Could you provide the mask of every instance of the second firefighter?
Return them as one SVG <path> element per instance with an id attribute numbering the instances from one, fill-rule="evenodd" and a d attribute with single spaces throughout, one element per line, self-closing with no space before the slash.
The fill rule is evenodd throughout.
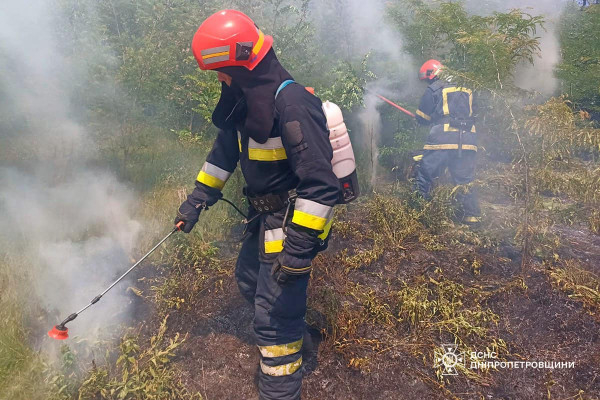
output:
<path id="1" fill-rule="evenodd" d="M 448 80 L 442 80 L 438 76 L 443 66 L 438 60 L 428 60 L 420 69 L 419 78 L 430 83 L 420 102 L 419 108 L 416 113 L 416 119 L 421 124 L 431 126 L 424 149 L 423 156 L 419 163 L 416 175 L 416 189 L 428 200 L 434 180 L 448 168 L 455 185 L 468 185 L 474 180 L 477 145 L 476 131 L 473 115 L 473 94 L 472 90 L 457 85 Z M 472 187 L 467 187 L 464 192 L 460 192 L 456 197 L 462 208 L 461 221 L 467 224 L 477 224 L 480 220 L 480 210 L 477 197 L 476 189 Z"/>

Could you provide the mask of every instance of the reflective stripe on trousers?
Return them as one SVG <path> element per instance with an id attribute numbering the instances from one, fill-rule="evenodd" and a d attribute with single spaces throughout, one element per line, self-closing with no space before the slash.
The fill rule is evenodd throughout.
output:
<path id="1" fill-rule="evenodd" d="M 306 297 L 309 275 L 295 277 L 284 285 L 278 284 L 271 275 L 272 264 L 260 263 L 257 256 L 259 243 L 257 232 L 245 239 L 237 262 L 235 275 L 240 289 L 245 298 L 251 301 L 253 296 L 255 310 L 254 331 L 261 355 L 259 378 L 259 394 L 261 400 L 296 400 L 300 398 L 302 378 L 302 357 L 301 352 L 305 329 Z"/>

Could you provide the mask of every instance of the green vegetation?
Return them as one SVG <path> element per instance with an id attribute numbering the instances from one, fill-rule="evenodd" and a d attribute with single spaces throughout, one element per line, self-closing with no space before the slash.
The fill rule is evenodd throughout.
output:
<path id="1" fill-rule="evenodd" d="M 0 321 L 5 329 L 0 330 L 0 389 L 0 399 L 37 399 L 48 398 L 46 390 L 47 369 L 45 365 L 45 360 L 31 348 L 28 338 L 31 332 L 25 327 L 26 315 L 32 312 L 27 305 L 17 303 L 15 299 L 22 298 L 23 281 L 24 277 L 13 272 L 8 265 L 19 265 L 17 261 L 3 256 L 0 260 Z"/>
<path id="2" fill-rule="evenodd" d="M 353 210 L 358 215 L 371 215 L 367 221 L 341 213 L 335 216 L 344 220 L 345 224 L 340 234 L 344 243 L 354 243 L 353 249 L 336 253 L 334 261 L 327 255 L 320 259 L 309 303 L 311 309 L 309 322 L 328 327 L 326 344 L 347 361 L 349 367 L 368 372 L 392 353 L 405 351 L 423 361 L 424 365 L 433 365 L 440 343 L 457 343 L 466 354 L 477 349 L 490 349 L 506 357 L 510 353 L 504 340 L 498 336 L 496 329 L 501 317 L 484 304 L 489 297 L 503 293 L 524 292 L 528 289 L 523 282 L 506 282 L 493 290 L 483 288 L 477 283 L 466 286 L 445 275 L 445 267 L 432 265 L 407 278 L 398 266 L 408 267 L 410 254 L 421 251 L 443 252 L 450 248 L 459 253 L 469 247 L 464 236 L 473 234 L 455 228 L 448 214 L 448 205 L 436 208 L 434 200 L 419 213 L 409 204 L 411 193 L 394 192 L 376 196 Z M 482 261 L 475 257 L 471 260 L 463 259 L 458 268 L 473 276 L 479 276 Z M 475 381 L 485 383 L 490 378 L 464 368 L 461 372 Z M 443 366 L 439 366 L 436 376 L 444 386 Z M 449 198 L 440 193 L 436 199 Z M 327 323 L 319 322 L 317 318 L 324 318 Z M 479 240 L 490 240 L 480 235 Z"/>
<path id="3" fill-rule="evenodd" d="M 557 75 L 562 81 L 563 85 L 562 89 L 578 106 L 596 113 L 600 111 L 600 53 L 600 8 L 592 5 L 583 12 L 573 6 L 567 9 L 561 21 L 560 37 L 562 60 L 557 69 Z"/>
<path id="4" fill-rule="evenodd" d="M 145 349 L 140 348 L 137 337 L 124 337 L 119 346 L 119 356 L 115 364 L 120 375 L 111 376 L 111 372 L 105 367 L 98 368 L 94 367 L 78 389 L 78 400 L 107 399 L 123 399 L 198 400 L 202 400 L 202 396 L 198 394 L 191 394 L 185 389 L 176 374 L 168 364 L 175 354 L 175 350 L 180 347 L 185 339 L 180 339 L 179 334 L 168 340 L 165 337 L 167 317 L 165 317 L 156 334 L 150 338 L 150 342 Z"/>
<path id="5" fill-rule="evenodd" d="M 543 23 L 543 17 L 530 15 L 520 10 L 514 10 L 507 13 L 494 13 L 490 16 L 485 17 L 469 14 L 460 2 L 441 2 L 438 7 L 433 7 L 420 0 L 401 0 L 391 7 L 390 16 L 407 39 L 408 44 L 405 49 L 418 60 L 417 64 L 432 58 L 444 60 L 445 65 L 451 69 L 447 74 L 456 74 L 464 79 L 470 86 L 478 90 L 480 86 L 491 89 L 501 90 L 512 84 L 513 73 L 516 65 L 523 61 L 534 62 L 535 52 L 540 49 L 538 39 L 534 36 Z"/>

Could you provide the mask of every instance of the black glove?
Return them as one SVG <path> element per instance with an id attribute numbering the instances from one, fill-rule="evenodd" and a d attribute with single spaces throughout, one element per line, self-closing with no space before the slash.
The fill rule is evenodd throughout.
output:
<path id="1" fill-rule="evenodd" d="M 192 205 L 188 199 L 181 204 L 174 222 L 176 226 L 180 222 L 185 222 L 181 230 L 186 233 L 190 233 L 193 228 L 198 221 L 201 210 L 207 208 L 205 203 L 200 203 L 196 206 Z"/>
<path id="2" fill-rule="evenodd" d="M 282 263 L 285 257 L 285 253 L 283 250 L 275 261 L 272 268 L 272 274 L 275 280 L 281 285 L 285 284 L 308 274 L 310 274 L 312 267 L 310 266 L 299 268 L 295 268 L 286 266 Z"/>

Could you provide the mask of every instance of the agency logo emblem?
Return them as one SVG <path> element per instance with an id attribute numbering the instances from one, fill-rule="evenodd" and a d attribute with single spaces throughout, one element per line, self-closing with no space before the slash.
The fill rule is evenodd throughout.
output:
<path id="1" fill-rule="evenodd" d="M 458 353 L 458 345 L 454 344 L 443 344 L 440 349 L 436 349 L 434 352 L 434 368 L 443 367 L 444 371 L 441 375 L 448 376 L 454 376 L 458 375 L 457 366 L 461 364 L 464 368 L 466 364 L 465 356 L 464 352 Z"/>

